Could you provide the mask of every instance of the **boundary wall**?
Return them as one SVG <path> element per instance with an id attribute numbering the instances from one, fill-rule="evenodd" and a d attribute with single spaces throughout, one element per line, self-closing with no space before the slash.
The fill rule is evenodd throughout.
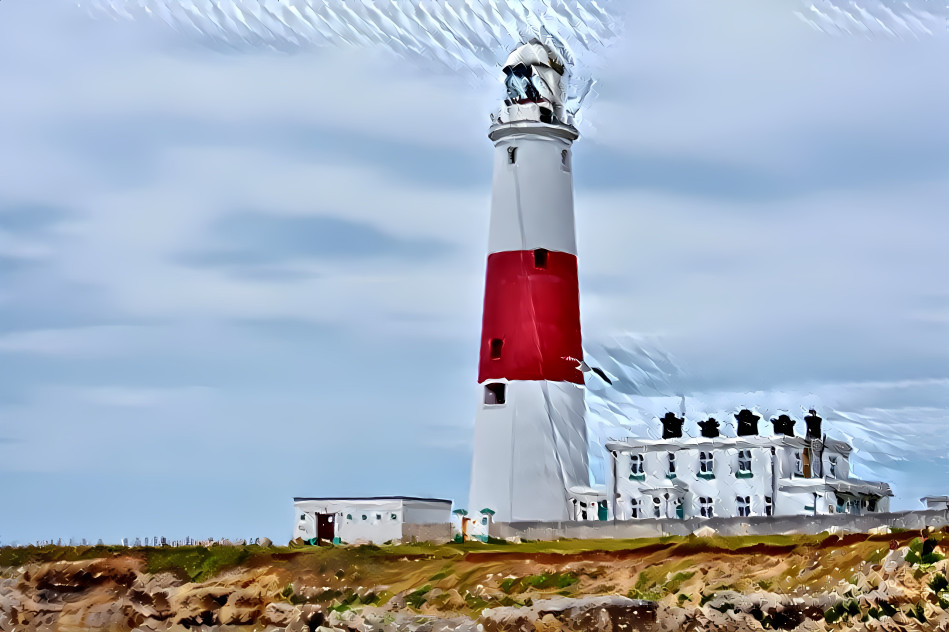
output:
<path id="1" fill-rule="evenodd" d="M 864 532 L 883 527 L 917 530 L 927 527 L 938 528 L 949 526 L 949 510 L 920 510 L 914 511 L 870 514 L 861 516 L 846 514 L 780 516 L 770 517 L 749 517 L 666 519 L 643 519 L 616 521 L 515 522 L 490 524 L 490 537 L 505 539 L 516 537 L 527 540 L 586 539 L 630 539 L 660 537 L 669 535 L 686 536 L 706 527 L 723 536 L 802 534 L 817 534 L 825 531 L 836 532 Z"/>

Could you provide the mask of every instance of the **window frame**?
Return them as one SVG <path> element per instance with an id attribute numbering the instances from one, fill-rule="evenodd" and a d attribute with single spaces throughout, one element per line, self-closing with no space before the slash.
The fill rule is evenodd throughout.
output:
<path id="1" fill-rule="evenodd" d="M 736 496 L 736 502 L 737 512 L 739 517 L 750 517 L 751 513 L 751 500 L 750 496 Z"/>
<path id="2" fill-rule="evenodd" d="M 642 517 L 641 512 L 641 506 L 640 499 L 630 497 L 630 515 L 631 519 L 638 519 Z"/>
<path id="3" fill-rule="evenodd" d="M 699 508 L 701 517 L 710 518 L 714 518 L 714 502 L 712 497 L 699 497 Z"/>
<path id="4" fill-rule="evenodd" d="M 714 469 L 715 460 L 713 451 L 699 451 L 699 471 L 697 474 L 698 477 L 708 480 L 715 478 Z"/>

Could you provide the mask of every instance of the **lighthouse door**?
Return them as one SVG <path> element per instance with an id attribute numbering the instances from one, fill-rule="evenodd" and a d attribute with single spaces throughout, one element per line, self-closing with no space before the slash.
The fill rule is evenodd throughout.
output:
<path id="1" fill-rule="evenodd" d="M 318 540 L 327 540 L 332 541 L 335 537 L 335 514 L 322 514 L 317 514 L 317 536 Z"/>

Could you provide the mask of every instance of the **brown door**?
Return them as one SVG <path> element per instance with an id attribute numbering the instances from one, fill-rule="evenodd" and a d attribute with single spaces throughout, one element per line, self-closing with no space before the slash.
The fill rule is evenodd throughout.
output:
<path id="1" fill-rule="evenodd" d="M 327 540 L 332 541 L 335 537 L 335 514 L 321 514 L 317 514 L 317 536 L 318 540 Z"/>

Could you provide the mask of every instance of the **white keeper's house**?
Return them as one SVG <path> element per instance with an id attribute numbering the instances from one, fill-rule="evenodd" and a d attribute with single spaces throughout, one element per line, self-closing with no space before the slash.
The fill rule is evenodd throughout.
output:
<path id="1" fill-rule="evenodd" d="M 794 420 L 784 414 L 773 420 L 774 435 L 760 436 L 756 425 L 760 418 L 747 409 L 736 414 L 738 437 L 724 437 L 719 435 L 719 422 L 712 418 L 699 423 L 701 437 L 682 437 L 683 420 L 669 412 L 663 419 L 663 440 L 630 439 L 608 442 L 606 447 L 610 455 L 607 494 L 611 519 L 775 516 L 842 513 L 859 514 L 888 511 L 892 493 L 888 484 L 851 478 L 849 469 L 850 444 L 821 435 L 821 420 L 812 409 L 805 419 L 807 430 L 805 436 L 794 436 Z M 591 511 L 589 519 L 598 519 Z"/>

